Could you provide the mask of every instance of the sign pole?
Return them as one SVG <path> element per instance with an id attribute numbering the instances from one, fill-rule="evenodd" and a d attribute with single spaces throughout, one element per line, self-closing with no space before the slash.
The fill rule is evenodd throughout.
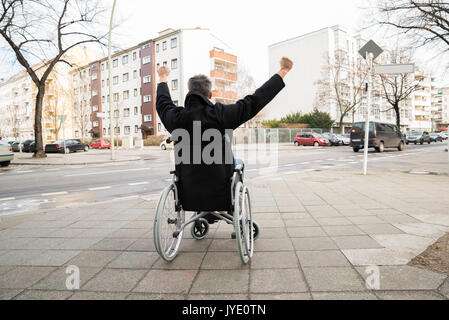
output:
<path id="1" fill-rule="evenodd" d="M 366 60 L 368 64 L 368 69 L 367 92 L 367 100 L 366 117 L 365 128 L 364 151 L 364 159 L 363 174 L 367 176 L 368 162 L 368 150 L 369 146 L 370 124 L 370 116 L 371 102 L 372 80 L 372 74 L 373 58 L 371 53 L 366 52 Z"/>
<path id="2" fill-rule="evenodd" d="M 113 122 L 113 109 L 112 105 L 113 105 L 112 101 L 113 99 L 112 94 L 113 96 L 112 89 L 112 67 L 111 48 L 111 44 L 112 30 L 114 13 L 116 5 L 116 0 L 114 0 L 111 14 L 109 30 L 108 45 L 108 61 L 109 67 L 108 65 L 109 83 L 109 99 L 108 99 L 110 115 L 109 119 L 110 125 L 110 132 L 111 160 L 115 160 L 115 143 L 114 138 L 115 128 Z"/>

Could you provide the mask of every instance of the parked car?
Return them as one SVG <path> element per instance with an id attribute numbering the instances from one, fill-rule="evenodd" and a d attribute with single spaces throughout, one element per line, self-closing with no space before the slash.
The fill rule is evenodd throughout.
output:
<path id="1" fill-rule="evenodd" d="M 310 132 L 311 133 L 298 133 L 295 138 L 294 144 L 297 146 L 316 146 L 314 147 L 323 146 L 330 146 L 331 144 L 329 140 L 323 136 L 319 134 Z"/>
<path id="2" fill-rule="evenodd" d="M 14 141 L 11 145 L 13 152 L 20 152 L 21 148 L 21 143 L 16 141 Z"/>
<path id="3" fill-rule="evenodd" d="M 374 122 L 370 122 L 369 143 L 369 148 L 374 148 L 378 152 L 384 152 L 385 148 L 396 148 L 400 151 L 404 151 L 404 139 L 403 135 L 399 129 L 396 125 L 384 123 Z M 351 145 L 354 151 L 354 152 L 358 152 L 362 149 L 364 149 L 365 139 L 365 122 L 354 123 L 351 133 Z"/>
<path id="4" fill-rule="evenodd" d="M 0 166 L 3 167 L 9 166 L 11 162 L 14 158 L 14 154 L 12 148 L 12 147 L 9 143 L 2 141 L 0 141 Z"/>
<path id="5" fill-rule="evenodd" d="M 428 132 L 424 131 L 411 131 L 407 136 L 406 144 L 414 143 L 415 145 L 419 143 L 421 145 L 425 143 L 431 144 L 431 140 L 430 135 Z"/>
<path id="6" fill-rule="evenodd" d="M 322 134 L 322 136 L 329 140 L 332 146 L 339 146 L 343 145 L 343 141 L 335 134 L 331 133 L 326 133 Z"/>
<path id="7" fill-rule="evenodd" d="M 82 151 L 86 152 L 89 150 L 89 146 L 76 139 L 73 139 L 69 140 L 65 140 L 57 141 L 56 143 L 52 144 L 47 144 L 45 147 L 45 153 L 63 153 L 67 154 L 73 152 Z"/>
<path id="8" fill-rule="evenodd" d="M 447 131 L 445 132 L 441 132 L 440 134 L 443 140 L 447 140 L 448 138 L 448 132 Z"/>
<path id="9" fill-rule="evenodd" d="M 174 149 L 174 142 L 169 138 L 166 139 L 166 140 L 162 142 L 160 146 L 162 150 Z"/>
<path id="10" fill-rule="evenodd" d="M 343 143 L 344 144 L 342 145 L 349 146 L 351 142 L 350 135 L 351 134 L 347 134 L 343 135 L 339 135 L 339 136 Z"/>
<path id="11" fill-rule="evenodd" d="M 32 144 L 34 147 L 35 143 L 35 140 L 27 140 L 22 143 L 22 152 L 29 153 L 34 151 L 30 150 L 32 149 Z"/>
<path id="12" fill-rule="evenodd" d="M 431 133 L 430 136 L 431 142 L 435 142 L 435 143 L 439 142 L 443 142 L 443 139 L 441 135 L 436 133 Z"/>
<path id="13" fill-rule="evenodd" d="M 110 141 L 108 140 L 102 139 L 98 139 L 100 140 L 93 141 L 90 146 L 93 149 L 110 149 L 111 147 Z"/>

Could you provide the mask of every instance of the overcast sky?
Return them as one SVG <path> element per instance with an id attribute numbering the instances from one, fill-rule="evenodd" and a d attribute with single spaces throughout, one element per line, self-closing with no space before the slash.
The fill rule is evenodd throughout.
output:
<path id="1" fill-rule="evenodd" d="M 122 49 L 132 46 L 142 41 L 156 37 L 159 31 L 169 28 L 191 28 L 198 27 L 209 28 L 217 36 L 233 48 L 232 52 L 238 55 L 240 64 L 243 64 L 256 79 L 257 84 L 261 84 L 268 76 L 268 45 L 323 28 L 339 24 L 357 32 L 363 24 L 364 16 L 367 12 L 358 8 L 366 5 L 366 0 L 317 0 L 313 1 L 295 0 L 175 0 L 158 1 L 138 0 L 117 0 L 117 20 L 121 23 L 114 36 L 115 41 L 119 44 Z M 434 72 L 441 81 L 442 76 L 441 67 L 442 63 L 438 59 L 431 64 L 425 66 L 427 72 Z M 6 77 L 21 67 L 3 63 L 1 59 L 0 77 Z M 433 53 L 426 51 L 420 54 L 421 60 L 427 60 Z M 417 61 L 422 65 L 422 61 Z"/>
<path id="2" fill-rule="evenodd" d="M 293 0 L 189 0 L 152 1 L 144 0 L 118 0 L 117 11 L 121 20 L 124 20 L 119 30 L 121 35 L 126 35 L 130 45 L 142 40 L 155 37 L 158 31 L 168 28 L 187 28 L 198 27 L 209 28 L 217 36 L 230 46 L 250 72 L 255 78 L 257 83 L 264 81 L 268 76 L 268 45 L 336 24 L 341 24 L 350 28 L 356 27 L 359 17 L 357 6 L 358 0 L 321 0 L 315 1 Z"/>

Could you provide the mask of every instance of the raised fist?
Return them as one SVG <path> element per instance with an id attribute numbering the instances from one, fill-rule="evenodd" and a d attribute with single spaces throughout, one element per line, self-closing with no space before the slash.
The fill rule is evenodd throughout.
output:
<path id="1" fill-rule="evenodd" d="M 170 73 L 170 69 L 167 66 L 163 66 L 159 68 L 158 71 L 157 70 L 161 82 L 166 82 L 167 79 Z"/>
<path id="2" fill-rule="evenodd" d="M 281 69 L 287 71 L 287 72 L 291 70 L 293 67 L 294 62 L 290 60 L 290 59 L 286 57 L 282 57 L 280 64 L 281 65 Z"/>

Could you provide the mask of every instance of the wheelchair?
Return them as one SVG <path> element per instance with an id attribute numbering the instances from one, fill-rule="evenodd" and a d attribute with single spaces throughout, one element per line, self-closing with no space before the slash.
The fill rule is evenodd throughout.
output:
<path id="1" fill-rule="evenodd" d="M 247 264 L 253 256 L 254 252 L 254 243 L 258 238 L 260 234 L 260 226 L 252 219 L 250 195 L 248 189 L 243 183 L 243 173 L 244 167 L 241 163 L 235 167 L 231 185 L 232 191 L 232 204 L 233 212 L 196 212 L 190 219 L 186 221 L 186 214 L 179 200 L 177 186 L 179 181 L 175 171 L 170 172 L 173 176 L 172 182 L 162 193 L 156 208 L 156 213 L 153 231 L 155 247 L 161 258 L 167 262 L 172 262 L 176 257 L 179 251 L 185 228 L 191 225 L 190 231 L 193 238 L 197 240 L 202 240 L 206 238 L 209 232 L 210 226 L 206 216 L 213 216 L 219 221 L 224 221 L 235 228 L 231 238 L 236 239 L 238 252 L 243 264 Z"/>

